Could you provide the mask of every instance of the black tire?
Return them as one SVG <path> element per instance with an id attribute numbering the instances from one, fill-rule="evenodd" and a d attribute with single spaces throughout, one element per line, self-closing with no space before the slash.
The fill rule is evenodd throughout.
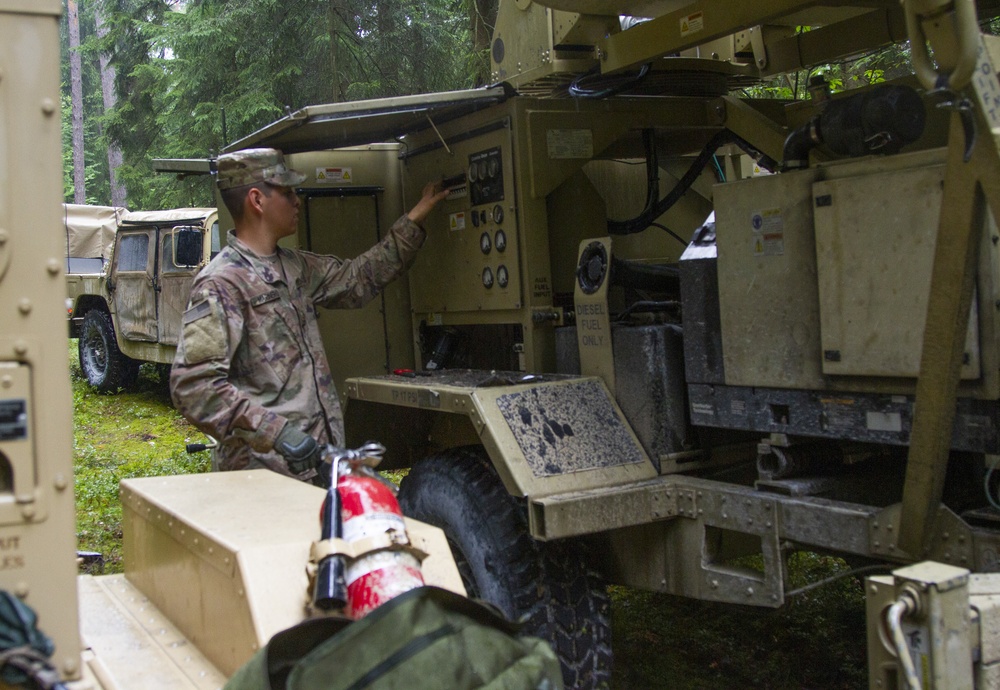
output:
<path id="1" fill-rule="evenodd" d="M 609 687 L 612 661 L 609 599 L 605 588 L 571 544 L 537 542 L 529 535 L 525 512 L 520 502 L 508 494 L 494 468 L 480 449 L 458 448 L 417 461 L 401 484 L 399 500 L 405 514 L 444 529 L 470 597 L 484 599 L 501 609 L 510 619 L 525 621 L 524 633 L 549 640 L 560 659 L 566 688 L 584 689 Z"/>
<path id="2" fill-rule="evenodd" d="M 117 344 L 110 315 L 106 312 L 96 309 L 87 312 L 84 318 L 78 343 L 80 366 L 89 384 L 102 393 L 113 393 L 131 387 L 137 379 L 140 363 L 128 357 L 121 352 Z"/>

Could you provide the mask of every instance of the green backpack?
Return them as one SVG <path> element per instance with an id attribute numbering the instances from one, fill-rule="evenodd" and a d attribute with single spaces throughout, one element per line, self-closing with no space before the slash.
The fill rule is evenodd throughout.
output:
<path id="1" fill-rule="evenodd" d="M 446 590 L 427 586 L 401 594 L 357 622 L 334 618 L 311 619 L 279 633 L 229 680 L 224 690 L 405 690 L 461 690 L 479 688 L 494 690 L 561 690 L 563 686 L 559 662 L 549 644 L 540 639 L 516 636 L 517 626 L 484 606 Z"/>

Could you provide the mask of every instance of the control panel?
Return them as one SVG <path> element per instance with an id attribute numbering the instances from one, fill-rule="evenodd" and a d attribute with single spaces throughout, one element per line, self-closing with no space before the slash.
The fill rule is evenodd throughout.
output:
<path id="1" fill-rule="evenodd" d="M 509 131 L 503 128 L 451 145 L 451 154 L 442 150 L 422 154 L 413 162 L 413 182 L 448 177 L 455 172 L 456 160 L 461 155 L 465 183 L 457 185 L 425 223 L 431 234 L 410 274 L 412 308 L 418 313 L 465 312 L 520 308 L 523 303 L 517 247 L 516 207 L 513 202 L 513 172 L 510 158 Z M 435 233 L 433 227 L 448 227 L 448 233 Z"/>
<path id="2" fill-rule="evenodd" d="M 504 190 L 501 151 L 498 146 L 489 150 L 477 152 L 469 156 L 469 162 L 467 178 L 472 205 L 480 205 L 502 201 L 504 197 Z"/>

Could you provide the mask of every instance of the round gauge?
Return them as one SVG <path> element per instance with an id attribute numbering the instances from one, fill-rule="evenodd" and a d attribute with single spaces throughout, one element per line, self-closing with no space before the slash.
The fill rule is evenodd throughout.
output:
<path id="1" fill-rule="evenodd" d="M 487 164 L 485 160 L 480 160 L 477 164 L 477 174 L 480 180 L 486 179 L 487 175 Z"/>
<path id="2" fill-rule="evenodd" d="M 483 269 L 482 276 L 482 282 L 484 287 L 488 289 L 492 288 L 494 281 L 494 276 L 491 267 L 487 267 Z"/>
<path id="3" fill-rule="evenodd" d="M 496 232 L 494 245 L 499 253 L 505 251 L 507 239 L 504 231 L 501 229 Z"/>
<path id="4" fill-rule="evenodd" d="M 487 232 L 483 232 L 480 239 L 480 247 L 483 254 L 489 254 L 492 248 L 490 234 Z"/>
<path id="5" fill-rule="evenodd" d="M 474 183 L 477 179 L 477 166 L 475 163 L 471 163 L 468 170 L 468 178 L 470 183 Z"/>
<path id="6" fill-rule="evenodd" d="M 478 212 L 474 211 L 471 214 L 471 219 L 473 227 L 478 227 L 480 224 L 480 217 Z"/>
<path id="7" fill-rule="evenodd" d="M 489 159 L 488 164 L 488 173 L 489 177 L 496 177 L 499 170 L 499 163 L 498 159 L 494 157 Z"/>
<path id="8" fill-rule="evenodd" d="M 495 223 L 499 224 L 503 222 L 504 213 L 502 207 L 498 204 L 493 207 L 492 213 L 492 218 Z"/>
<path id="9" fill-rule="evenodd" d="M 502 288 L 506 288 L 509 282 L 509 278 L 508 271 L 505 265 L 500 265 L 497 270 L 496 276 L 498 285 Z"/>

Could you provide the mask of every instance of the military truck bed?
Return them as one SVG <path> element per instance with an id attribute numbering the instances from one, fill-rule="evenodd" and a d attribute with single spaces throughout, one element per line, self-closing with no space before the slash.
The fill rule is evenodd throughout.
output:
<path id="1" fill-rule="evenodd" d="M 227 680 L 160 611 L 151 601 L 128 582 L 124 575 L 80 576 L 78 583 L 85 668 L 84 672 L 95 685 L 103 690 L 139 688 L 146 690 L 214 690 L 223 686 Z"/>

